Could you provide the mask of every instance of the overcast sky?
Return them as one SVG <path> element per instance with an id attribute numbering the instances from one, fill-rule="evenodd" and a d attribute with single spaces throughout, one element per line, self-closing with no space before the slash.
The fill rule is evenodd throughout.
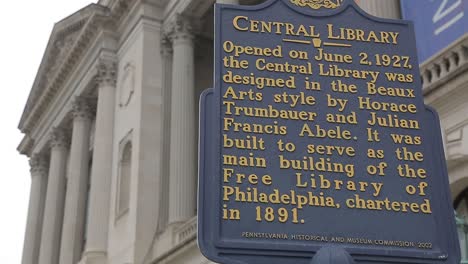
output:
<path id="1" fill-rule="evenodd" d="M 0 159 L 2 167 L 0 194 L 0 263 L 11 264 L 21 264 L 21 259 L 30 187 L 29 165 L 26 157 L 19 154 L 16 149 L 23 136 L 17 128 L 21 115 L 54 24 L 83 7 L 95 1 L 89 0 L 44 0 L 32 1 L 4 1 L 0 10 L 0 85 L 2 93 L 0 107 L 1 128 L 0 133 Z"/>

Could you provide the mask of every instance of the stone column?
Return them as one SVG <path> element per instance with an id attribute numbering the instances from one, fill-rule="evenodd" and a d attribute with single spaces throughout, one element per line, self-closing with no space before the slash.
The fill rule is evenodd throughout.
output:
<path id="1" fill-rule="evenodd" d="M 159 206 L 158 232 L 163 232 L 168 223 L 169 203 L 169 187 L 170 157 L 165 153 L 170 153 L 170 141 L 171 135 L 170 131 L 171 119 L 171 100 L 172 78 L 173 56 L 173 52 L 171 44 L 168 40 L 168 35 L 163 35 L 161 45 L 162 64 L 163 104 L 163 120 L 162 124 L 163 130 L 162 143 L 161 141 L 162 151 L 161 174 L 160 172 L 161 182 L 159 196 L 160 197 Z"/>
<path id="2" fill-rule="evenodd" d="M 106 263 L 108 239 L 111 180 L 112 174 L 114 122 L 114 116 L 116 95 L 115 91 L 116 81 L 116 65 L 114 61 L 101 60 L 98 65 L 98 74 L 97 78 L 98 84 L 98 98 L 96 118 L 96 128 L 94 138 L 93 164 L 91 174 L 91 179 L 88 226 L 87 233 L 87 241 L 84 256 L 84 263 L 95 263 L 97 264 Z"/>
<path id="3" fill-rule="evenodd" d="M 401 19 L 400 5 L 398 0 L 360 0 L 359 3 L 362 9 L 363 9 L 368 13 L 378 17 L 385 18 Z"/>
<path id="4" fill-rule="evenodd" d="M 51 153 L 49 171 L 47 190 L 44 214 L 39 259 L 38 264 L 57 264 L 59 260 L 60 243 L 63 219 L 64 206 L 66 187 L 66 173 L 67 161 L 69 150 L 69 138 L 66 132 L 60 128 L 54 128 L 51 135 L 51 139 L 50 143 L 51 147 Z"/>
<path id="5" fill-rule="evenodd" d="M 174 27 L 171 37 L 173 42 L 173 68 L 172 83 L 171 106 L 171 129 L 170 170 L 170 193 L 169 224 L 179 223 L 186 220 L 195 215 L 196 199 L 195 190 L 196 177 L 197 173 L 196 168 L 196 152 L 195 105 L 194 68 L 194 36 L 191 31 L 189 21 L 179 16 Z"/>
<path id="6" fill-rule="evenodd" d="M 68 173 L 67 190 L 65 205 L 65 209 L 60 252 L 60 264 L 77 263 L 80 259 L 83 248 L 84 228 L 86 213 L 86 206 L 88 190 L 89 166 L 89 144 L 91 123 L 93 116 L 92 108 L 88 99 L 83 97 L 77 97 L 73 103 L 73 128 L 70 153 L 70 160 Z"/>
<path id="7" fill-rule="evenodd" d="M 222 4 L 226 4 L 239 5 L 239 0 L 216 0 L 216 3 Z"/>
<path id="8" fill-rule="evenodd" d="M 29 205 L 28 214 L 25 237 L 22 260 L 22 264 L 36 264 L 39 257 L 39 250 L 41 237 L 43 218 L 45 202 L 47 183 L 48 162 L 47 161 L 43 154 L 34 154 L 30 160 L 29 160 L 31 176 L 31 185 Z"/>

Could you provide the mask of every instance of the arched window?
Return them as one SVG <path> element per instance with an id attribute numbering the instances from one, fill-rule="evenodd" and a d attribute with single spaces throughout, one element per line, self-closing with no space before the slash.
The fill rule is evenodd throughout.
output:
<path id="1" fill-rule="evenodd" d="M 131 166 L 132 168 L 132 145 L 130 141 L 125 143 L 120 155 L 119 166 L 118 182 L 117 191 L 117 208 L 116 212 L 117 216 L 121 216 L 127 212 L 129 208 L 130 196 Z"/>
<path id="2" fill-rule="evenodd" d="M 468 219 L 468 188 L 467 188 L 459 194 L 456 198 L 454 202 L 454 208 L 456 211 L 458 216 L 460 217 L 464 217 Z"/>

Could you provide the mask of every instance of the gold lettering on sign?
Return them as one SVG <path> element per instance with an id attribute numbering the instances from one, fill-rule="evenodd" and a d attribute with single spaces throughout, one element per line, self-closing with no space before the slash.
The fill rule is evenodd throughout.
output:
<path id="1" fill-rule="evenodd" d="M 222 174 L 220 192 L 222 222 L 250 221 L 252 230 L 244 230 L 240 237 L 244 239 L 262 239 L 321 242 L 430 249 L 433 245 L 427 241 L 409 241 L 391 240 L 387 237 L 370 238 L 340 234 L 325 237 L 321 234 L 276 233 L 276 224 L 290 225 L 310 224 L 309 220 L 317 208 L 324 212 L 338 210 L 353 213 L 404 215 L 414 214 L 429 218 L 435 208 L 430 193 L 435 191 L 430 179 L 434 177 L 424 144 L 425 130 L 430 129 L 421 119 L 423 107 L 420 89 L 416 86 L 417 61 L 411 49 L 407 49 L 400 41 L 409 37 L 397 27 L 383 27 L 376 23 L 372 24 L 351 25 L 333 18 L 326 21 L 308 20 L 302 23 L 296 19 L 271 16 L 262 18 L 252 13 L 238 13 L 222 23 L 230 28 L 232 35 L 222 35 L 219 44 L 219 66 L 216 78 L 221 115 L 219 140 L 221 144 L 220 163 Z M 336 9 L 343 5 L 343 0 L 288 0 L 291 5 L 317 10 Z M 256 232 L 257 224 L 261 225 L 263 230 L 271 233 Z"/>

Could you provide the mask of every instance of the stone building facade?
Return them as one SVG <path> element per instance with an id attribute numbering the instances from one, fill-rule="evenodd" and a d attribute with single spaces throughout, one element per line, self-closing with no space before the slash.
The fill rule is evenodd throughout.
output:
<path id="1" fill-rule="evenodd" d="M 199 252 L 196 241 L 197 125 L 197 104 L 201 91 L 212 86 L 213 64 L 213 0 L 101 0 L 96 4 L 90 4 L 55 25 L 18 127 L 25 135 L 18 148 L 19 152 L 30 157 L 31 175 L 31 192 L 22 264 L 138 264 L 159 263 L 163 264 L 210 263 Z M 468 127 L 468 61 L 467 56 L 468 36 L 466 36 L 422 65 L 424 92 L 427 102 L 439 110 L 444 131 L 452 191 L 455 203 L 468 202 L 466 188 L 468 184 L 468 140 L 464 133 Z M 400 14 L 398 0 L 359 0 L 360 4 L 366 11 L 379 17 L 398 18 Z M 223 3 L 249 5 L 261 3 L 261 0 L 218 0 Z M 459 209 L 461 213 L 467 214 L 468 210 Z"/>

